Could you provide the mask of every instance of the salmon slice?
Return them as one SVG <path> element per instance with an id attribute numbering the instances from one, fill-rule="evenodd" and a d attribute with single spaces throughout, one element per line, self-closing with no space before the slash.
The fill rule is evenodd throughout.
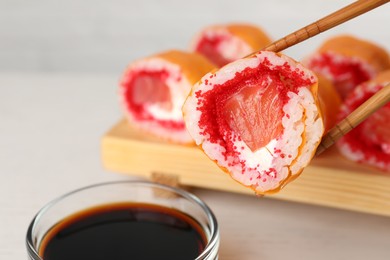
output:
<path id="1" fill-rule="evenodd" d="M 133 80 L 130 87 L 129 86 L 130 92 L 129 90 L 127 99 L 132 99 L 132 103 L 136 104 L 134 105 L 152 104 L 154 103 L 159 105 L 163 109 L 168 110 L 168 111 L 172 109 L 172 103 L 170 97 L 171 95 L 170 90 L 165 81 L 168 75 L 166 71 L 157 71 L 149 72 L 145 71 L 141 71 L 136 73 L 139 75 L 133 75 Z"/>
<path id="2" fill-rule="evenodd" d="M 243 140 L 253 152 L 255 152 L 266 145 L 272 140 L 276 138 L 282 133 L 283 129 L 281 121 L 283 114 L 282 110 L 283 106 L 282 102 L 279 97 L 279 92 L 274 84 L 263 89 L 256 85 L 252 86 L 250 85 L 243 88 L 231 97 L 227 101 L 224 107 L 225 119 L 228 123 L 231 129 L 239 134 Z"/>
<path id="3" fill-rule="evenodd" d="M 350 36 L 346 35 L 341 35 L 330 39 L 323 43 L 317 51 L 305 60 L 306 66 L 315 72 L 324 76 L 332 81 L 343 100 L 358 85 L 373 78 L 380 72 L 390 68 L 390 61 L 389 54 L 382 48 L 373 43 Z"/>
<path id="4" fill-rule="evenodd" d="M 191 50 L 202 54 L 218 67 L 221 67 L 235 60 L 250 54 L 262 48 L 271 43 L 271 39 L 265 34 L 263 30 L 256 26 L 247 24 L 229 24 L 225 25 L 215 25 L 206 27 L 196 35 L 192 42 Z"/>
<path id="5" fill-rule="evenodd" d="M 390 103 L 389 103 L 374 113 L 363 122 L 343 137 L 337 142 L 337 146 L 341 153 L 348 159 L 373 166 L 386 171 L 390 171 Z M 378 74 L 376 78 L 361 84 L 350 93 L 343 103 L 339 116 L 340 120 L 344 118 L 378 91 L 386 85 L 390 83 L 390 70 Z"/>
<path id="6" fill-rule="evenodd" d="M 322 118 L 317 99 L 317 79 L 315 75 L 300 64 L 285 55 L 262 51 L 253 56 L 235 61 L 223 67 L 217 71 L 206 74 L 198 83 L 194 85 L 183 107 L 184 118 L 188 131 L 205 154 L 234 179 L 244 185 L 251 188 L 258 194 L 266 194 L 278 191 L 286 184 L 297 177 L 312 158 L 322 136 L 324 129 Z"/>
<path id="7" fill-rule="evenodd" d="M 130 124 L 148 133 L 166 140 L 178 143 L 193 143 L 191 136 L 187 133 L 182 115 L 181 108 L 193 84 L 202 77 L 206 73 L 215 68 L 207 59 L 198 54 L 179 51 L 169 51 L 159 54 L 137 61 L 129 65 L 122 77 L 120 88 L 120 95 L 125 114 Z"/>

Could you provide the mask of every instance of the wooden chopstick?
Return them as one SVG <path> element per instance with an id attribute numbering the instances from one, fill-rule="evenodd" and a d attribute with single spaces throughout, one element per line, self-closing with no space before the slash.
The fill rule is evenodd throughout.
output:
<path id="1" fill-rule="evenodd" d="M 263 50 L 278 52 L 314 36 L 320 33 L 332 28 L 349 20 L 369 11 L 386 3 L 390 1 L 390 0 L 359 0 L 319 20 L 296 31 L 272 43 L 264 48 Z M 250 54 L 252 55 L 256 53 Z"/>
<path id="2" fill-rule="evenodd" d="M 334 12 L 327 16 L 292 33 L 270 44 L 261 50 L 279 52 L 285 49 L 312 37 L 320 33 L 332 28 L 356 17 L 380 6 L 389 2 L 390 0 L 359 0 L 347 6 Z M 390 85 L 387 85 L 379 91 L 334 127 L 325 135 L 324 135 L 320 144 L 316 151 L 316 155 L 320 154 L 335 143 L 338 139 L 350 131 L 358 125 L 374 112 L 390 101 Z M 259 51 L 257 51 L 247 56 L 247 57 L 255 55 Z"/>
<path id="3" fill-rule="evenodd" d="M 316 151 L 316 155 L 320 154 L 335 143 L 341 137 L 346 134 L 358 125 L 373 113 L 383 106 L 390 102 L 390 84 L 388 84 L 375 94 L 356 109 L 343 120 L 333 127 L 328 133 L 324 135 L 320 144 Z"/>
<path id="4" fill-rule="evenodd" d="M 279 52 L 285 49 L 312 37 L 320 33 L 332 28 L 356 17 L 380 6 L 389 2 L 390 0 L 359 0 L 321 19 L 298 30 L 274 42 L 262 49 L 268 51 Z M 388 84 L 360 106 L 343 120 L 334 127 L 325 135 L 324 135 L 320 144 L 316 151 L 316 155 L 320 154 L 335 143 L 340 138 L 358 125 L 374 112 L 390 101 L 390 84 Z M 248 56 L 254 55 L 258 52 L 255 52 Z"/>

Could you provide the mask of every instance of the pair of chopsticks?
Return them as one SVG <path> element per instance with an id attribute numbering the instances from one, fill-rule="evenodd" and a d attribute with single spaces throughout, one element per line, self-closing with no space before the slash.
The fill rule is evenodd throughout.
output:
<path id="1" fill-rule="evenodd" d="M 314 36 L 367 12 L 389 2 L 389 0 L 359 0 L 321 19 L 298 30 L 272 43 L 263 49 L 269 51 L 278 52 Z M 388 84 L 365 102 L 343 120 L 341 121 L 324 135 L 320 144 L 316 151 L 316 155 L 320 154 L 335 143 L 341 137 L 357 126 L 369 116 L 390 101 L 390 84 Z"/>

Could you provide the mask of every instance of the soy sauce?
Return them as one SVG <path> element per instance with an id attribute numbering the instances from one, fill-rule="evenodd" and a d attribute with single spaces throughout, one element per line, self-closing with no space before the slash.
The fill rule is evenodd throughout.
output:
<path id="1" fill-rule="evenodd" d="M 68 217 L 50 229 L 42 241 L 39 251 L 44 260 L 76 260 L 80 259 L 87 260 L 103 260 L 158 259 L 178 259 L 183 260 L 196 258 L 204 250 L 206 243 L 206 236 L 198 222 L 189 216 L 177 210 L 156 205 L 132 203 L 119 203 L 100 206 L 82 211 Z"/>

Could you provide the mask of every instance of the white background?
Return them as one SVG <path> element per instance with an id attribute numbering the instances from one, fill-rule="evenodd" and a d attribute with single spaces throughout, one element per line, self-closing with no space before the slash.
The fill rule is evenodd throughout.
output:
<path id="1" fill-rule="evenodd" d="M 0 0 L 0 70 L 67 72 L 90 72 L 118 74 L 131 60 L 172 48 L 186 49 L 195 33 L 208 24 L 232 22 L 247 22 L 259 25 L 275 40 L 280 38 L 352 2 L 348 0 L 258 0 L 222 1 L 200 0 L 194 1 L 172 0 L 139 1 L 131 0 L 69 0 L 65 1 L 51 0 Z M 286 53 L 298 60 L 316 48 L 325 39 L 333 34 L 349 33 L 375 42 L 390 50 L 390 4 L 357 18 L 290 49 Z"/>

